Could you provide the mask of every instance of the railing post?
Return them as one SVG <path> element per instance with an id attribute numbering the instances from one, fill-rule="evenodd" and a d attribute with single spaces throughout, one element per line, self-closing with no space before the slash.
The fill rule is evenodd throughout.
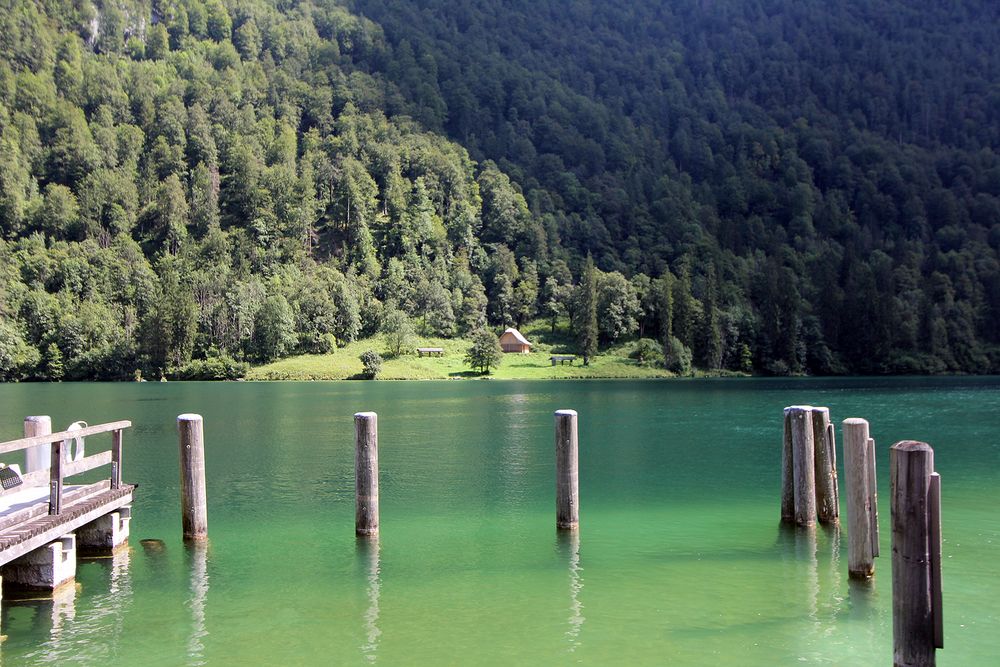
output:
<path id="1" fill-rule="evenodd" d="M 50 447 L 46 444 L 26 448 L 25 453 L 25 474 L 48 469 L 50 460 Z M 23 431 L 25 438 L 52 434 L 51 416 L 28 416 L 24 418 Z"/>
<path id="2" fill-rule="evenodd" d="M 579 524 L 578 442 L 578 416 L 576 410 L 556 410 L 555 415 L 556 477 L 557 505 L 557 529 L 576 530 Z"/>
<path id="3" fill-rule="evenodd" d="M 177 417 L 179 437 L 183 535 L 185 540 L 207 540 L 207 503 L 203 424 L 202 416 L 195 414 L 182 414 Z"/>
<path id="4" fill-rule="evenodd" d="M 63 457 L 63 440 L 56 440 L 50 444 L 50 490 L 49 515 L 57 515 L 61 513 L 64 468 Z"/>
<path id="5" fill-rule="evenodd" d="M 111 472 L 111 489 L 120 489 L 122 478 L 122 461 L 123 429 L 117 429 L 112 432 L 112 446 L 111 451 L 112 455 Z"/>
<path id="6" fill-rule="evenodd" d="M 937 626 L 941 610 L 933 608 L 940 582 L 939 571 L 932 562 L 939 557 L 940 540 L 940 526 L 931 524 L 939 515 L 935 506 L 939 501 L 937 483 L 933 481 L 934 461 L 933 450 L 926 442 L 902 441 L 893 445 L 890 450 L 891 484 L 893 628 L 893 664 L 898 667 L 933 667 L 936 663 L 935 648 L 943 643 Z"/>
<path id="7" fill-rule="evenodd" d="M 356 518 L 356 535 L 368 537 L 377 536 L 379 531 L 379 486 L 377 414 L 373 412 L 359 412 L 354 415 L 355 427 Z"/>

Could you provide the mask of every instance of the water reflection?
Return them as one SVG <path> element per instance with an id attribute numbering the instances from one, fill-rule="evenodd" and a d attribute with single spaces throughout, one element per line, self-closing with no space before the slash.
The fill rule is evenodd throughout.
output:
<path id="1" fill-rule="evenodd" d="M 132 555 L 130 547 L 126 543 L 109 557 L 94 558 L 85 560 L 93 563 L 103 570 L 104 576 L 96 589 L 102 592 L 95 596 L 93 603 L 88 606 L 88 611 L 83 622 L 88 627 L 102 627 L 102 633 L 108 633 L 116 640 L 123 635 L 125 617 L 133 599 L 133 588 L 130 564 Z"/>
<path id="2" fill-rule="evenodd" d="M 364 622 L 365 642 L 361 647 L 362 653 L 369 664 L 375 664 L 377 657 L 378 644 L 381 633 L 378 624 L 380 612 L 380 545 L 377 537 L 373 538 L 358 538 L 357 543 L 358 562 L 365 570 L 367 581 L 367 590 L 368 606 L 363 617 Z"/>
<path id="3" fill-rule="evenodd" d="M 583 605 L 580 599 L 580 593 L 584 586 L 581 574 L 583 569 L 580 565 L 580 534 L 579 531 L 557 531 L 559 552 L 566 560 L 568 565 L 569 579 L 570 605 L 569 628 L 565 633 L 570 645 L 569 651 L 573 652 L 582 644 L 579 638 L 585 618 L 582 613 Z"/>
<path id="4" fill-rule="evenodd" d="M 192 623 L 187 647 L 188 665 L 197 666 L 206 664 L 204 640 L 208 633 L 206 626 L 206 603 L 209 587 L 209 578 L 207 569 L 208 559 L 208 544 L 203 542 L 190 542 L 185 545 L 190 567 L 190 597 L 187 605 L 190 610 Z"/>

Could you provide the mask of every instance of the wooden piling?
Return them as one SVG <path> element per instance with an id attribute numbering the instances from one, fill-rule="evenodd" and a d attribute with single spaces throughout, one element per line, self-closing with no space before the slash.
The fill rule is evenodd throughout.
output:
<path id="1" fill-rule="evenodd" d="M 929 519 L 936 517 L 932 507 L 936 499 L 932 479 L 934 464 L 933 450 L 927 443 L 913 441 L 900 441 L 890 448 L 891 488 L 893 631 L 893 662 L 896 667 L 933 667 L 935 663 L 935 649 L 938 641 L 933 603 L 935 586 L 931 555 L 937 548 L 932 543 L 940 527 L 931 528 Z"/>
<path id="2" fill-rule="evenodd" d="M 792 451 L 792 467 L 794 506 L 794 523 L 799 526 L 814 526 L 816 518 L 816 497 L 814 444 L 811 406 L 791 406 L 789 410 Z"/>
<path id="3" fill-rule="evenodd" d="M 830 419 L 830 412 L 828 407 L 813 407 L 812 414 L 814 452 L 816 503 L 818 519 L 821 523 L 835 523 L 839 521 L 838 488 L 834 434 Z"/>
<path id="4" fill-rule="evenodd" d="M 377 536 L 379 531 L 378 441 L 377 422 L 377 414 L 373 412 L 359 412 L 354 415 L 355 427 L 356 517 L 356 535 L 367 537 Z"/>
<path id="5" fill-rule="evenodd" d="M 25 474 L 47 469 L 50 463 L 51 447 L 47 444 L 31 447 L 25 450 Z M 24 418 L 23 431 L 25 438 L 52 434 L 51 416 L 28 416 Z"/>
<path id="6" fill-rule="evenodd" d="M 576 530 L 579 525 L 578 443 L 578 416 L 576 410 L 556 410 L 555 415 L 556 478 L 557 528 L 564 530 Z"/>
<path id="7" fill-rule="evenodd" d="M 787 523 L 794 523 L 795 519 L 793 459 L 792 446 L 791 415 L 791 408 L 786 407 L 783 412 L 783 424 L 782 477 L 781 512 L 781 521 Z"/>
<path id="8" fill-rule="evenodd" d="M 869 498 L 870 516 L 871 544 L 873 557 L 880 557 L 880 538 L 878 518 L 878 503 L 876 466 L 875 441 L 869 437 L 867 443 L 868 494 Z"/>
<path id="9" fill-rule="evenodd" d="M 179 437 L 180 465 L 183 536 L 185 541 L 198 541 L 207 539 L 207 502 L 203 424 L 203 416 L 195 414 L 182 414 L 177 417 L 177 422 Z"/>
<path id="10" fill-rule="evenodd" d="M 875 534 L 872 527 L 873 515 L 870 472 L 869 455 L 871 451 L 869 444 L 869 424 L 865 419 L 850 418 L 842 421 L 845 476 L 847 491 L 848 536 L 848 561 L 849 577 L 856 579 L 869 579 L 874 573 L 874 558 L 876 554 L 872 539 Z"/>

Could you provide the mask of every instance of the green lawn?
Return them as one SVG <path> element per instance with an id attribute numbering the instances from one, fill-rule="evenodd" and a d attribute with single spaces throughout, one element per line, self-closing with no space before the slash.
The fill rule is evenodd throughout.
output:
<path id="1" fill-rule="evenodd" d="M 585 367 L 579 358 L 572 364 L 552 366 L 549 357 L 553 354 L 574 354 L 575 348 L 562 331 L 552 335 L 546 322 L 537 322 L 523 328 L 522 333 L 535 345 L 531 354 L 505 354 L 499 368 L 494 368 L 488 376 L 482 376 L 470 369 L 463 361 L 471 342 L 463 339 L 418 338 L 409 353 L 393 359 L 386 358 L 379 379 L 391 380 L 469 378 L 487 377 L 502 379 L 589 378 L 641 378 L 670 377 L 674 375 L 662 368 L 641 366 L 627 357 L 631 344 L 605 349 Z M 342 380 L 360 376 L 362 366 L 359 355 L 370 348 L 386 357 L 386 345 L 380 337 L 350 343 L 331 354 L 294 356 L 253 368 L 247 376 L 247 380 Z M 440 347 L 445 350 L 442 357 L 417 357 L 415 347 Z"/>

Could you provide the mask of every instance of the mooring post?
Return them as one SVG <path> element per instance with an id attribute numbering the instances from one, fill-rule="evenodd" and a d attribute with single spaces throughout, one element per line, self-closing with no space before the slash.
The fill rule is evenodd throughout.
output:
<path id="1" fill-rule="evenodd" d="M 50 464 L 51 448 L 48 444 L 34 446 L 25 450 L 26 460 L 24 473 L 30 473 L 48 469 Z M 23 431 L 25 438 L 52 434 L 51 416 L 28 416 L 24 418 Z"/>
<path id="2" fill-rule="evenodd" d="M 794 484 L 791 415 L 791 407 L 786 407 L 783 412 L 783 434 L 782 467 L 781 519 L 781 521 L 787 523 L 794 523 L 795 519 Z"/>
<path id="3" fill-rule="evenodd" d="M 869 486 L 875 481 L 871 477 L 869 458 L 874 448 L 869 446 L 869 425 L 866 420 L 858 418 L 850 418 L 842 421 L 845 477 L 848 494 L 847 498 L 849 557 L 848 561 L 849 577 L 856 579 L 869 579 L 874 573 L 874 558 L 877 552 L 872 539 L 877 536 L 877 528 L 871 527 L 874 516 L 872 505 L 873 496 Z"/>
<path id="4" fill-rule="evenodd" d="M 812 419 L 814 450 L 816 501 L 818 520 L 822 523 L 835 523 L 839 520 L 838 489 L 834 435 L 828 407 L 813 407 L 812 412 Z"/>
<path id="5" fill-rule="evenodd" d="M 575 410 L 564 409 L 555 411 L 556 478 L 557 514 L 557 529 L 576 530 L 579 524 L 578 442 L 578 416 Z"/>
<path id="6" fill-rule="evenodd" d="M 799 526 L 814 526 L 816 518 L 816 495 L 814 443 L 811 406 L 793 406 L 788 408 L 792 446 L 792 468 L 794 507 L 794 523 Z"/>
<path id="7" fill-rule="evenodd" d="M 890 448 L 891 488 L 893 627 L 893 662 L 896 667 L 933 667 L 935 663 L 935 648 L 944 647 L 940 621 L 941 609 L 934 604 L 940 602 L 940 497 L 939 478 L 935 478 L 933 450 L 926 442 L 900 441 Z"/>
<path id="8" fill-rule="evenodd" d="M 207 539 L 207 503 L 203 425 L 202 415 L 192 414 L 182 414 L 177 417 L 177 422 L 179 437 L 182 517 L 184 541 L 197 541 Z"/>
<path id="9" fill-rule="evenodd" d="M 378 436 L 376 412 L 359 412 L 354 415 L 355 429 L 356 517 L 356 535 L 367 537 L 377 536 L 379 531 Z"/>

